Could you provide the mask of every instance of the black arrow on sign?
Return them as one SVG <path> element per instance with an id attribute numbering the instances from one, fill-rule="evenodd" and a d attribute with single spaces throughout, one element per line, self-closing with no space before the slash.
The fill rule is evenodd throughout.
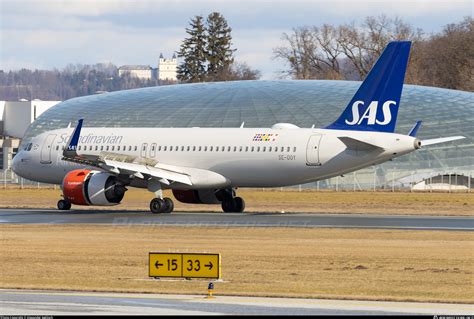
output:
<path id="1" fill-rule="evenodd" d="M 203 266 L 210 268 L 209 269 L 210 271 L 213 267 L 213 266 L 212 262 L 208 262 L 210 263 Z"/>
<path id="2" fill-rule="evenodd" d="M 158 270 L 159 268 L 159 266 L 163 266 L 163 264 L 159 263 L 158 259 L 155 264 L 155 266 Z"/>

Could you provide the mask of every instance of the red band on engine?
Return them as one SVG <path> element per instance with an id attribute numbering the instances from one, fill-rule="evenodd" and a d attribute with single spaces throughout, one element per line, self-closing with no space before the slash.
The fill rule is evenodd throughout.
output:
<path id="1" fill-rule="evenodd" d="M 89 170 L 84 170 L 78 169 L 80 170 L 74 170 L 68 173 L 65 177 L 63 181 L 63 190 L 64 198 L 68 200 L 73 204 L 80 205 L 90 205 L 85 196 L 84 191 L 84 183 L 91 171 Z"/>

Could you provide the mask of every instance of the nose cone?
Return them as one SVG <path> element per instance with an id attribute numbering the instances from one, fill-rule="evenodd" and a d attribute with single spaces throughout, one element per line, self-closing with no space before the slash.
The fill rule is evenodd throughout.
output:
<path id="1" fill-rule="evenodd" d="M 19 170 L 19 165 L 21 154 L 21 150 L 20 152 L 16 154 L 12 161 L 12 169 L 15 174 L 20 175 Z"/>

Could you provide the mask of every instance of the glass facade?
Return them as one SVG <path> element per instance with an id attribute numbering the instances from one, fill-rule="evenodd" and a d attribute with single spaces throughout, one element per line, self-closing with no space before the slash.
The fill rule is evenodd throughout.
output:
<path id="1" fill-rule="evenodd" d="M 359 86 L 361 82 L 345 81 L 335 81 L 307 80 L 305 81 L 248 81 L 188 84 L 155 87 L 115 92 L 71 99 L 57 105 L 45 112 L 30 126 L 25 135 L 24 141 L 35 135 L 48 130 L 67 127 L 68 123 L 74 124 L 79 118 L 84 118 L 84 127 L 239 127 L 243 121 L 246 127 L 269 127 L 276 123 L 283 122 L 291 123 L 301 127 L 324 127 L 333 122 L 346 106 Z M 463 140 L 428 147 L 376 167 L 377 178 L 390 179 L 399 179 L 410 174 L 429 174 L 453 172 L 469 175 L 474 172 L 474 93 L 421 86 L 405 85 L 401 101 L 397 124 L 397 132 L 407 134 L 417 120 L 424 120 L 418 134 L 420 139 L 459 135 L 468 137 Z"/>

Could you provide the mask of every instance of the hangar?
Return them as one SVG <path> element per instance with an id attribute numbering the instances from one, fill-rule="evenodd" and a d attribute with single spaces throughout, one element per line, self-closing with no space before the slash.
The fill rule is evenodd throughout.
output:
<path id="1" fill-rule="evenodd" d="M 26 131 L 24 141 L 44 131 L 65 127 L 83 117 L 85 127 L 238 127 L 245 121 L 245 127 L 269 127 L 276 123 L 291 123 L 300 127 L 324 127 L 335 120 L 359 87 L 361 82 L 316 80 L 286 81 L 244 81 L 186 84 L 128 90 L 76 98 L 60 103 L 44 112 Z M 424 120 L 418 135 L 422 139 L 461 135 L 466 136 L 464 140 L 429 147 L 375 167 L 362 170 L 350 177 L 326 182 L 322 187 L 332 187 L 336 182 L 342 188 L 346 183 L 362 189 L 372 186 L 385 187 L 403 184 L 399 182 L 412 176 L 414 185 L 416 176 L 434 176 L 450 174 L 470 176 L 474 175 L 474 93 L 461 91 L 411 85 L 404 85 L 396 132 L 407 134 L 417 120 Z"/>

